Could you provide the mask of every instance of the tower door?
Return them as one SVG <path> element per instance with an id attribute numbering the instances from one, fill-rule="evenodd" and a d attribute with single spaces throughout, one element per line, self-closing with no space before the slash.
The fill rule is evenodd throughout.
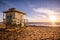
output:
<path id="1" fill-rule="evenodd" d="M 6 18 L 6 22 L 9 26 L 12 22 L 12 16 L 7 16 Z"/>

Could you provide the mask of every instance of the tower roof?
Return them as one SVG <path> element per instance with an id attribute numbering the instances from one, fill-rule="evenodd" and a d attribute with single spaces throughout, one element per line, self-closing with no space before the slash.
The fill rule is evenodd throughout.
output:
<path id="1" fill-rule="evenodd" d="M 14 8 L 12 8 L 8 9 L 9 10 L 2 12 L 4 13 L 13 12 L 17 12 L 22 14 L 26 14 L 24 13 L 19 11 Z"/>

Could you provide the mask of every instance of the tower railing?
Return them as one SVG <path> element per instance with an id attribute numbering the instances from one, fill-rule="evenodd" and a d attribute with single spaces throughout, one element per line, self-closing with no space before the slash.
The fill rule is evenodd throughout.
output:
<path id="1" fill-rule="evenodd" d="M 7 24 L 7 25 L 6 26 L 8 25 L 8 26 L 18 26 L 23 27 L 27 26 L 27 24 L 28 20 L 26 19 L 22 19 L 21 21 L 17 22 L 16 23 L 16 19 L 14 19 L 12 20 L 10 25 L 9 25 L 7 23 L 9 20 L 7 22 L 6 19 L 4 19 L 4 24 Z"/>

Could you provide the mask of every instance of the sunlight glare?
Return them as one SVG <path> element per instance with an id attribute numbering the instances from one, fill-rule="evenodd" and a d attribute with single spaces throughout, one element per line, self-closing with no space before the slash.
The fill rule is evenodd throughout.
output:
<path id="1" fill-rule="evenodd" d="M 56 23 L 55 25 L 56 20 L 56 16 L 52 16 L 52 15 L 49 17 L 50 21 L 51 22 L 53 27 L 56 27 Z"/>
<path id="2" fill-rule="evenodd" d="M 56 17 L 54 16 L 50 16 L 50 21 L 52 22 L 56 22 Z"/>

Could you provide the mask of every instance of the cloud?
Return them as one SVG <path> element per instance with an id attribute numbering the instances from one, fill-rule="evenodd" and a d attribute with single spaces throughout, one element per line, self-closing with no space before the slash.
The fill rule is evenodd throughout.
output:
<path id="1" fill-rule="evenodd" d="M 60 16 L 59 16 L 60 12 L 54 11 L 56 10 L 52 10 L 45 8 L 34 8 L 33 11 L 36 12 L 36 13 L 39 17 L 39 15 L 44 15 L 41 17 L 46 16 L 46 18 L 47 18 L 52 15 L 57 17 L 60 17 Z"/>
<path id="2" fill-rule="evenodd" d="M 33 21 L 33 22 L 35 21 L 35 22 L 37 21 L 37 22 L 39 21 L 40 23 L 41 21 L 49 21 L 49 18 L 50 16 L 56 16 L 58 20 L 60 16 L 59 15 L 60 13 L 54 10 L 51 10 L 46 8 L 34 8 L 32 10 L 33 11 L 33 14 L 34 16 L 30 15 L 30 16 L 32 16 L 32 17 L 28 17 L 28 16 L 24 17 L 27 18 L 29 21 Z M 39 20 L 37 21 L 37 20 Z"/>
<path id="3" fill-rule="evenodd" d="M 37 17 L 32 17 L 24 16 L 25 19 L 28 19 L 28 22 L 42 22 L 47 21 L 42 19 L 41 19 Z"/>
<path id="4" fill-rule="evenodd" d="M 33 10 L 36 12 L 41 14 L 42 13 L 49 15 L 56 15 L 57 11 L 56 13 L 55 11 L 44 8 L 34 8 Z"/>

